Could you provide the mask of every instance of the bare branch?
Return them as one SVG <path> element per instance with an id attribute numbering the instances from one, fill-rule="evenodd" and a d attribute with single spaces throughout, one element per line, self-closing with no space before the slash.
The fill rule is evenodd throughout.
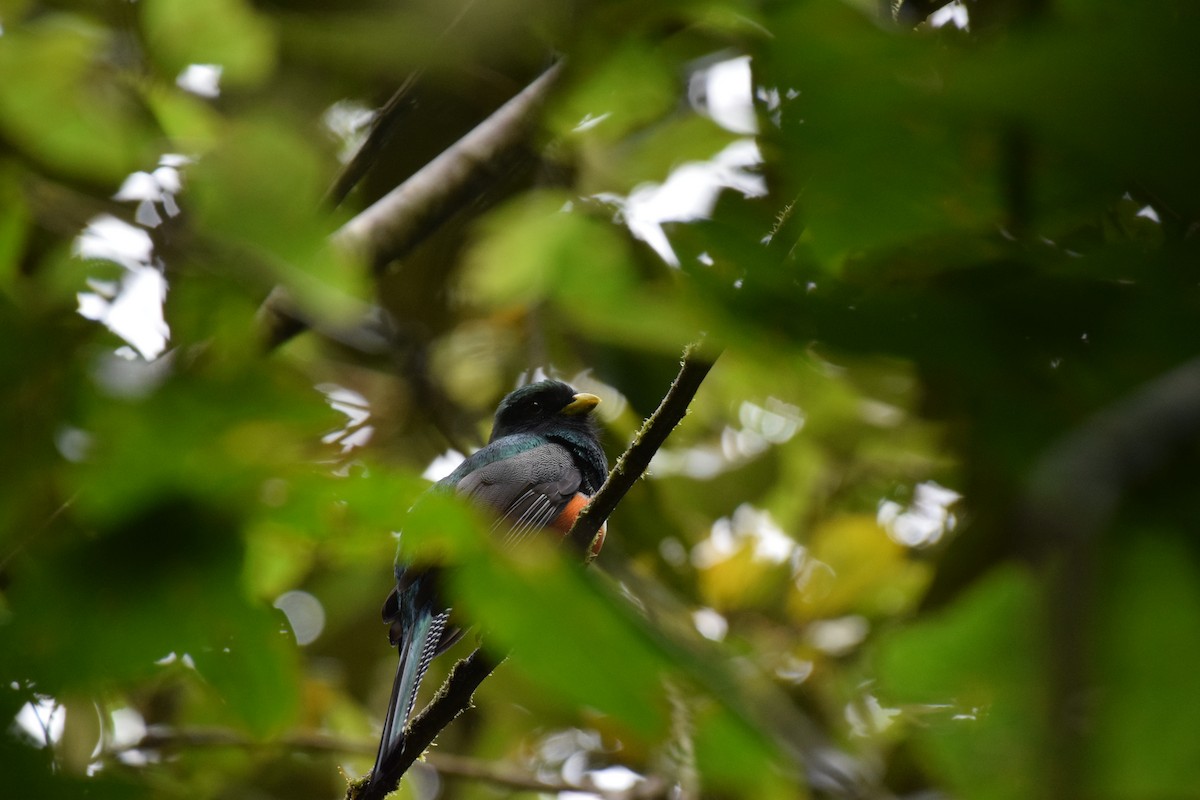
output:
<path id="1" fill-rule="evenodd" d="M 332 237 L 336 245 L 358 254 L 378 272 L 390 260 L 404 255 L 425 238 L 510 163 L 523 150 L 530 122 L 561 71 L 561 63 L 549 69 L 521 92 L 399 186 L 345 224 Z"/>
<path id="2" fill-rule="evenodd" d="M 526 139 L 536 111 L 545 100 L 562 69 L 561 63 L 554 65 L 503 106 L 384 197 L 343 225 L 331 238 L 334 245 L 356 254 L 377 273 L 391 260 L 404 256 L 429 236 L 455 212 L 480 194 L 525 151 Z M 262 304 L 259 314 L 267 352 L 277 348 L 294 336 L 314 326 L 314 320 L 307 319 L 278 287 Z M 339 332 L 339 339 L 372 347 L 376 342 L 372 334 L 372 319 L 364 320 L 361 331 L 351 329 Z M 392 100 L 400 104 L 410 85 L 407 80 Z"/>

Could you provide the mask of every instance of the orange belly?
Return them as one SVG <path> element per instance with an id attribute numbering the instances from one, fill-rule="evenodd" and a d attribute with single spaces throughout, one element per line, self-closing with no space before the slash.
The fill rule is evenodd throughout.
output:
<path id="1" fill-rule="evenodd" d="M 568 503 L 550 526 L 559 531 L 565 536 L 570 530 L 578 516 L 586 506 L 590 499 L 578 492 Z M 592 544 L 591 553 L 593 557 L 600 552 L 606 533 L 606 522 L 600 529 Z"/>

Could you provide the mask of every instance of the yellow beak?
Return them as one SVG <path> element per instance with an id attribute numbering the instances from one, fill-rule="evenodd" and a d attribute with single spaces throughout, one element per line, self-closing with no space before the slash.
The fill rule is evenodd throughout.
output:
<path id="1" fill-rule="evenodd" d="M 587 413 L 596 407 L 601 401 L 599 397 L 593 394 L 581 392 L 574 395 L 571 402 L 559 410 L 559 413 L 566 415 L 579 415 Z"/>

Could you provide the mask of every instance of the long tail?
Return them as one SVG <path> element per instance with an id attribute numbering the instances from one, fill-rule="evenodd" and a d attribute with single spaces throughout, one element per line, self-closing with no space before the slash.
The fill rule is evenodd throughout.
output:
<path id="1" fill-rule="evenodd" d="M 404 745 L 406 727 L 414 706 L 420 683 L 438 649 L 450 612 L 445 610 L 437 613 L 428 605 L 413 610 L 405 625 L 399 647 L 399 662 L 384 723 L 377 759 L 371 774 L 371 783 L 375 784 L 387 777 L 387 762 L 401 751 Z"/>

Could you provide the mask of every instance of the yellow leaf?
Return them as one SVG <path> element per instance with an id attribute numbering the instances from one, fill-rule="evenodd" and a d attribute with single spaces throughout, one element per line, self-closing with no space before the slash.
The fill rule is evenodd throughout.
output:
<path id="1" fill-rule="evenodd" d="M 916 600 L 929 580 L 928 566 L 910 559 L 907 549 L 889 538 L 870 515 L 848 515 L 832 519 L 822 524 L 812 535 L 806 561 L 799 573 L 788 601 L 788 611 L 799 620 L 826 618 L 851 613 L 871 615 L 887 615 L 901 612 Z"/>

